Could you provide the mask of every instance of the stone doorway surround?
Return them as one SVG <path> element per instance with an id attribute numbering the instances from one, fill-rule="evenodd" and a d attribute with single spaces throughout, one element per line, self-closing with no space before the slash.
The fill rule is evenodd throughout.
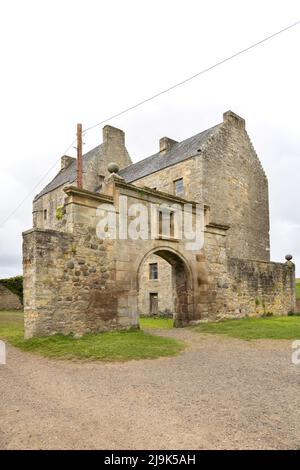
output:
<path id="1" fill-rule="evenodd" d="M 192 271 L 188 265 L 188 263 L 180 253 L 176 252 L 176 250 L 167 246 L 162 246 L 158 248 L 154 248 L 144 255 L 138 268 L 137 275 L 137 289 L 138 295 L 141 288 L 141 271 L 145 263 L 147 263 L 147 259 L 151 258 L 154 255 L 160 257 L 169 263 L 171 267 L 171 291 L 166 294 L 173 295 L 174 301 L 174 326 L 183 326 L 189 323 L 190 319 L 193 318 L 194 308 L 194 301 L 193 282 Z M 138 305 L 138 315 L 142 314 Z"/>

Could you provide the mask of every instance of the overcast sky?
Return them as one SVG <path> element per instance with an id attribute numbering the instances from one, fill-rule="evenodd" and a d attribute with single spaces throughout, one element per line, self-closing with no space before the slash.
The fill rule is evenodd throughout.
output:
<path id="1" fill-rule="evenodd" d="M 1 68 L 0 83 L 1 166 L 0 175 L 1 190 L 0 209 L 0 278 L 21 274 L 21 232 L 32 227 L 31 205 L 33 197 L 59 169 L 59 162 L 45 180 L 33 190 L 41 178 L 64 152 L 75 137 L 76 123 L 81 122 L 88 127 L 168 87 L 300 19 L 300 2 L 296 0 L 243 0 L 211 1 L 193 0 L 84 0 L 42 0 L 7 0 L 0 3 Z M 287 253 L 293 253 L 300 277 L 300 206 L 300 135 L 299 131 L 300 101 L 299 94 L 300 72 L 299 57 L 300 25 L 266 43 L 163 96 L 109 123 L 125 130 L 127 147 L 133 160 L 137 161 L 157 151 L 159 138 L 166 135 L 177 140 L 184 139 L 222 121 L 222 113 L 230 109 L 244 117 L 248 131 L 269 179 L 271 219 L 271 256 L 274 261 L 283 261 Z M 102 142 L 101 126 L 85 136 L 85 151 Z M 15 214 L 3 225 L 4 221 L 20 202 L 33 189 L 32 194 Z"/>

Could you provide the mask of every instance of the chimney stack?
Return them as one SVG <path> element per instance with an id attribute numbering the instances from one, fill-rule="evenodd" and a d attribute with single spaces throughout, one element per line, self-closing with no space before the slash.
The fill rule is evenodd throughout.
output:
<path id="1" fill-rule="evenodd" d="M 103 129 L 103 145 L 106 164 L 104 169 L 105 175 L 107 171 L 107 165 L 111 162 L 117 163 L 120 169 L 121 169 L 133 163 L 132 162 L 125 146 L 125 134 L 122 130 L 109 125 L 106 125 Z"/>
<path id="2" fill-rule="evenodd" d="M 160 150 L 160 154 L 164 154 L 171 150 L 171 149 L 174 145 L 178 143 L 178 142 L 174 140 L 167 137 L 162 137 L 159 142 Z"/>
<path id="3" fill-rule="evenodd" d="M 61 158 L 61 169 L 63 169 L 67 168 L 70 164 L 76 160 L 75 158 L 67 155 L 63 155 Z"/>
<path id="4" fill-rule="evenodd" d="M 122 130 L 109 125 L 106 125 L 103 129 L 103 143 L 108 144 L 112 143 L 121 147 L 125 147 L 125 134 Z"/>
<path id="5" fill-rule="evenodd" d="M 229 110 L 223 114 L 223 121 L 224 123 L 227 122 L 234 125 L 234 126 L 239 127 L 243 129 L 245 129 L 245 120 L 241 117 L 233 112 Z"/>

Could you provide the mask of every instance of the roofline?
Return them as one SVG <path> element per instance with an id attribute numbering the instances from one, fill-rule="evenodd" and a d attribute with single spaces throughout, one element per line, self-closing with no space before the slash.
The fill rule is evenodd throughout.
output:
<path id="1" fill-rule="evenodd" d="M 140 180 L 148 176 L 166 169 L 177 165 L 183 162 L 184 161 L 197 157 L 202 156 L 201 154 L 202 152 L 199 153 L 194 155 L 192 155 L 187 157 L 177 162 L 173 163 L 172 163 L 162 168 L 157 169 L 143 176 L 131 180 L 127 183 L 129 184 L 136 181 Z M 125 168 L 121 170 L 120 171 L 120 175 L 122 175 L 122 170 L 127 170 L 125 169 L 130 167 L 129 166 Z M 143 161 L 145 160 L 140 160 Z M 138 163 L 140 162 L 135 162 Z"/>

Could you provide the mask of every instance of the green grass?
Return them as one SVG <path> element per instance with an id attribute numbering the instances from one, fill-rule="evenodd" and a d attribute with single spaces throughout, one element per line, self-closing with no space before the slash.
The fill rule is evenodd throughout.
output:
<path id="1" fill-rule="evenodd" d="M 300 299 L 300 278 L 296 279 L 296 298 L 299 299 Z"/>
<path id="2" fill-rule="evenodd" d="M 76 339 L 71 336 L 56 335 L 48 337 L 38 337 L 27 340 L 23 339 L 23 318 L 22 314 L 14 312 L 0 312 L 0 338 L 6 340 L 14 346 L 26 351 L 39 354 L 50 358 L 67 359 L 77 359 L 111 361 L 123 361 L 135 359 L 152 359 L 164 356 L 170 356 L 178 354 L 183 350 L 185 346 L 183 342 L 172 339 L 154 335 L 141 331 L 123 331 L 107 332 L 95 334 L 86 334 L 81 339 Z"/>
<path id="3" fill-rule="evenodd" d="M 223 334 L 229 336 L 248 340 L 255 339 L 300 339 L 300 316 L 274 316 L 270 317 L 248 318 L 237 320 L 225 320 L 220 322 L 204 323 L 196 326 L 192 330 L 202 333 L 208 333 Z"/>
<path id="4" fill-rule="evenodd" d="M 173 319 L 169 318 L 161 317 L 157 317 L 142 316 L 139 320 L 140 326 L 142 329 L 147 328 L 170 329 L 173 328 Z"/>

